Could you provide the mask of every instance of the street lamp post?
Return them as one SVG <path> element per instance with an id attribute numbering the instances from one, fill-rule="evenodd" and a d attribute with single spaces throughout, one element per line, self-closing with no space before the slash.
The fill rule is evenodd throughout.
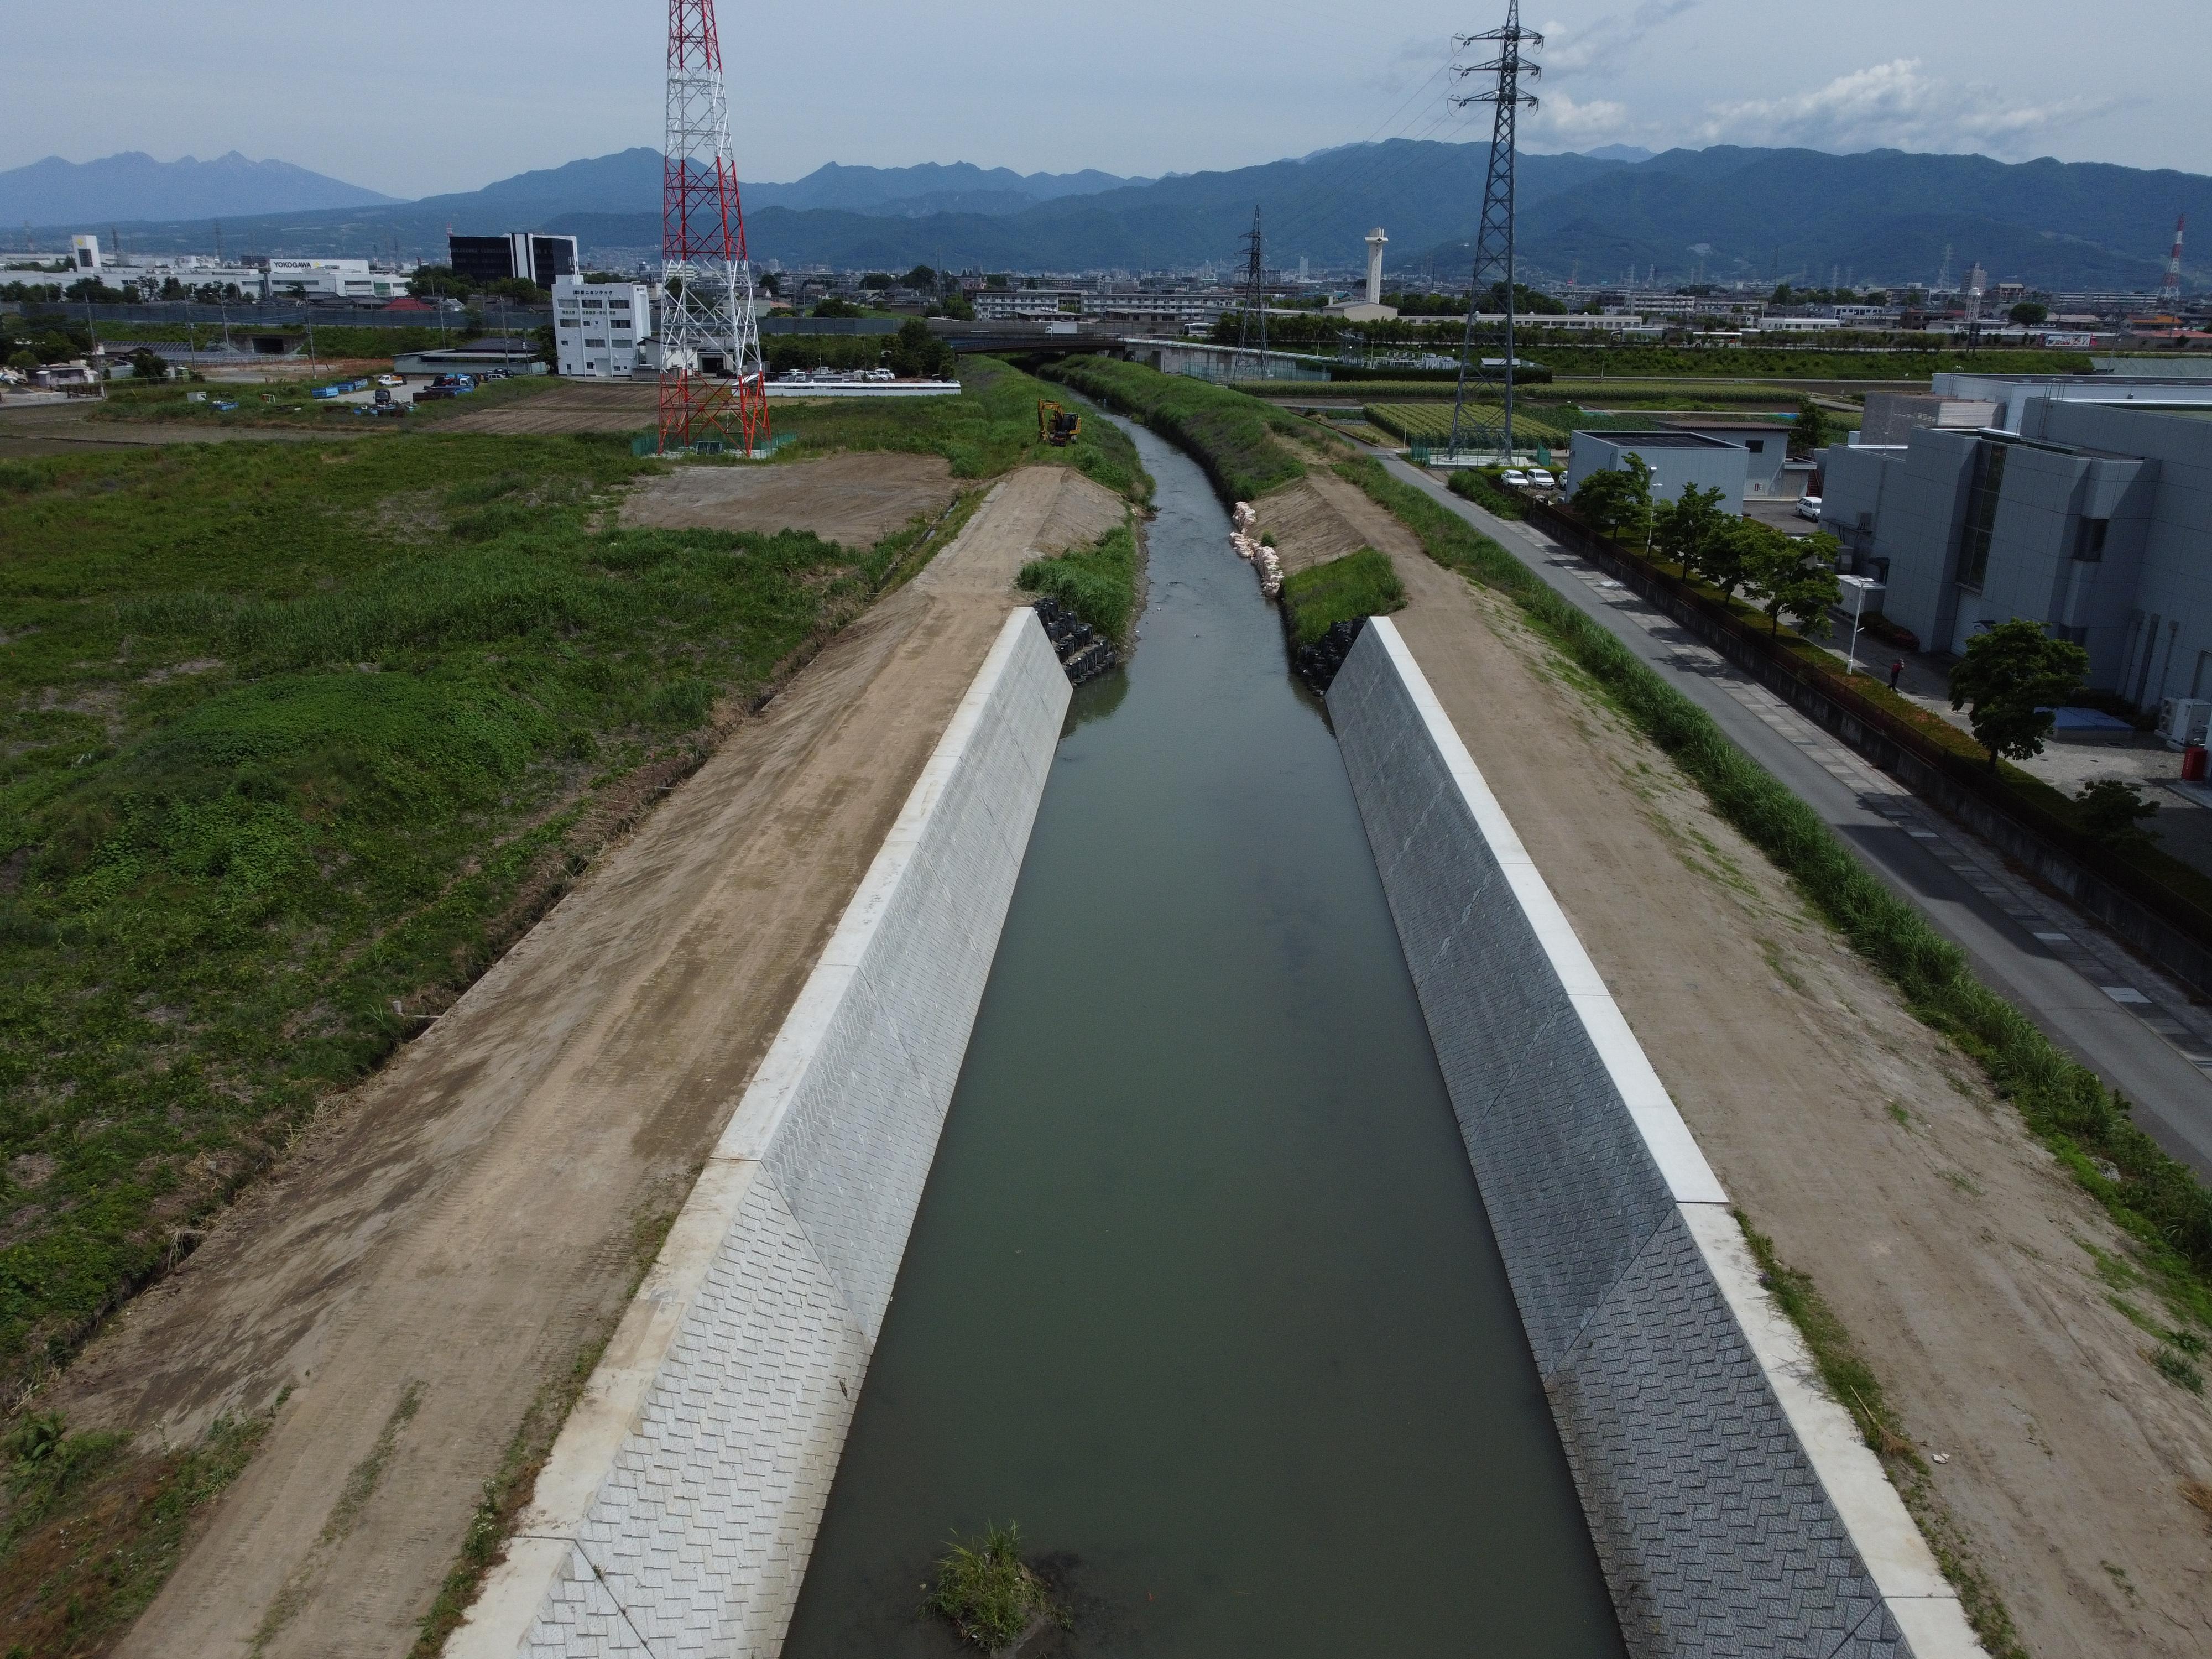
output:
<path id="1" fill-rule="evenodd" d="M 1879 593 L 1885 591 L 1885 585 L 1870 578 L 1856 575 L 1838 575 L 1838 584 L 1851 588 L 1856 596 L 1851 633 L 1847 655 L 1846 678 L 1856 672 L 1856 649 L 1861 629 L 1864 600 L 1869 592 Z"/>

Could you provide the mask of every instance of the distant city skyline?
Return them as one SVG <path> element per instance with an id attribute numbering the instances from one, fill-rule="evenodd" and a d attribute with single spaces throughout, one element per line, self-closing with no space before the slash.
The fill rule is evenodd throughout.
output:
<path id="1" fill-rule="evenodd" d="M 1051 13 L 1007 0 L 980 0 L 924 17 L 878 0 L 847 0 L 828 36 L 818 12 L 726 8 L 722 21 L 738 163 L 749 179 L 787 182 L 830 161 L 890 167 L 931 161 L 1149 175 L 1237 167 L 1372 137 L 1485 137 L 1482 110 L 1450 109 L 1449 37 L 1410 38 L 1397 21 L 1312 0 L 1204 9 L 1137 0 L 1103 12 Z M 149 0 L 112 0 L 100 12 L 100 72 L 88 73 L 83 17 L 48 7 L 9 21 L 11 118 L 0 136 L 0 169 L 55 155 L 82 162 L 123 151 L 281 160 L 397 198 L 471 190 L 515 173 L 659 141 L 664 6 L 643 0 L 614 28 L 605 4 L 550 0 L 526 8 L 457 8 L 393 0 L 370 15 L 252 0 L 196 12 Z M 2080 9 L 2025 0 L 1995 16 L 1977 9 L 1929 9 L 1914 0 L 1863 0 L 1843 12 L 1783 11 L 1764 0 L 1534 0 L 1523 21 L 1547 33 L 1540 108 L 1522 128 L 1531 150 L 1746 143 L 1849 151 L 1881 147 L 2208 170 L 2212 115 L 2193 85 L 2212 51 L 2212 9 L 2201 0 L 2133 0 L 2126 38 L 2156 49 L 2116 52 L 2106 31 L 2069 50 Z M 1443 27 L 1478 32 L 1503 19 L 1504 0 L 1475 0 Z"/>

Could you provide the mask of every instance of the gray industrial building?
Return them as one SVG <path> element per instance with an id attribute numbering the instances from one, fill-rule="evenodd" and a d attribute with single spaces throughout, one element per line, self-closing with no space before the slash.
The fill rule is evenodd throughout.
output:
<path id="1" fill-rule="evenodd" d="M 1671 428 L 1649 431 L 1574 431 L 1565 489 L 1571 495 L 1585 477 L 1596 471 L 1626 470 L 1630 456 L 1638 457 L 1652 472 L 1652 495 L 1655 501 L 1675 501 L 1686 486 L 1722 489 L 1723 501 L 1733 507 L 1745 497 L 1749 451 L 1741 444 L 1692 431 Z M 1776 440 L 1786 448 L 1786 433 L 1778 430 Z"/>
<path id="2" fill-rule="evenodd" d="M 1823 453 L 1822 524 L 1844 543 L 1846 567 L 1887 579 L 1885 612 L 1935 650 L 1959 653 L 1981 628 L 2014 618 L 2031 619 L 2088 649 L 2091 684 L 2154 709 L 2162 696 L 2212 696 L 2212 406 L 2183 395 L 2162 408 L 2154 387 L 2107 381 L 2094 401 L 2085 382 L 2069 383 L 2055 396 L 2033 381 L 1936 388 L 1958 400 L 1994 404 L 1996 419 L 1980 428 L 1913 426 L 1901 445 L 1833 447 Z"/>
<path id="3" fill-rule="evenodd" d="M 1741 447 L 1746 453 L 1743 497 L 1793 497 L 1802 495 L 1813 468 L 1808 462 L 1790 463 L 1789 454 L 1791 431 L 1789 424 L 1740 416 L 1668 416 L 1668 427 Z"/>

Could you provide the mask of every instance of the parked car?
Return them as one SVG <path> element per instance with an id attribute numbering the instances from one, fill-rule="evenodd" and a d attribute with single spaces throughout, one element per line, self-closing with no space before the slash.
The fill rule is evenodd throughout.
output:
<path id="1" fill-rule="evenodd" d="M 1501 475 L 1501 482 L 1509 486 L 1518 488 L 1527 488 L 1531 481 L 1527 474 L 1517 469 L 1509 469 Z"/>
<path id="2" fill-rule="evenodd" d="M 386 387 L 397 387 L 404 385 L 404 378 L 396 374 L 385 374 L 375 377 L 377 386 Z"/>
<path id="3" fill-rule="evenodd" d="M 1555 487 L 1555 481 L 1549 472 L 1541 469 L 1529 469 L 1526 475 L 1528 484 L 1532 487 L 1543 489 L 1550 489 Z"/>
<path id="4" fill-rule="evenodd" d="M 1799 499 L 1794 509 L 1796 514 L 1802 518 L 1818 522 L 1821 515 L 1821 497 L 1815 495 L 1805 495 Z"/>

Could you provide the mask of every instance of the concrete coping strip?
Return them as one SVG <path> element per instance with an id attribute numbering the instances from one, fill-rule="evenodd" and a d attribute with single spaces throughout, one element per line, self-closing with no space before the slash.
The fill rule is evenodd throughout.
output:
<path id="1" fill-rule="evenodd" d="M 1917 1659 L 1967 1659 L 1984 1651 L 1925 1540 L 1849 1412 L 1826 1390 L 1802 1335 L 1764 1284 L 1723 1188 L 1399 631 L 1386 617 L 1369 619 L 1419 713 L 1437 752 L 1456 784 L 1668 1187 L 1709 1270 L 1878 1590 Z"/>
<path id="2" fill-rule="evenodd" d="M 537 1614 L 578 1540 L 583 1522 L 630 1433 L 638 1427 L 653 1384 L 761 1167 L 762 1158 L 825 1036 L 847 989 L 970 744 L 1034 612 L 1024 607 L 1010 613 L 775 1036 L 557 1437 L 500 1561 L 445 1649 L 448 1659 L 511 1659 L 520 1650 Z"/>

